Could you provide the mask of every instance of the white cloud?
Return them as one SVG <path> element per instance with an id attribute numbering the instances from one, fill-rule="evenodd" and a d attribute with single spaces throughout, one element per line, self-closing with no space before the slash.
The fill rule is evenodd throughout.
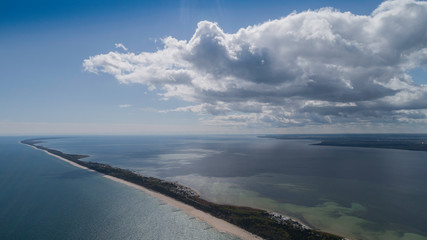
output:
<path id="1" fill-rule="evenodd" d="M 124 50 L 124 51 L 128 51 L 128 49 L 121 43 L 115 43 L 115 47 L 118 48 L 120 48 Z"/>
<path id="2" fill-rule="evenodd" d="M 423 117 L 427 108 L 427 86 L 414 83 L 406 71 L 419 67 L 427 67 L 427 2 L 408 0 L 383 2 L 370 16 L 357 15 L 328 8 L 291 14 L 283 18 L 244 28 L 234 33 L 226 33 L 215 23 L 207 21 L 200 22 L 192 38 L 187 41 L 168 37 L 163 40 L 164 48 L 155 52 L 125 53 L 112 52 L 93 56 L 85 60 L 83 66 L 88 71 L 96 73 L 101 72 L 113 75 L 120 83 L 137 83 L 146 85 L 151 90 L 158 89 L 164 99 L 179 98 L 192 103 L 174 110 L 201 113 L 205 122 L 253 126 L 288 127 L 318 124 L 333 124 L 357 122 L 397 122 Z"/>
<path id="3" fill-rule="evenodd" d="M 118 108 L 128 108 L 132 106 L 133 105 L 127 104 L 123 104 L 118 106 L 120 107 Z"/>

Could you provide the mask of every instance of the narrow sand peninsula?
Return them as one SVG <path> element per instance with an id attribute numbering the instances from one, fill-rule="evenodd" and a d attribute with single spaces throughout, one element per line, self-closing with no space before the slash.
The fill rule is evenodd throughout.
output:
<path id="1" fill-rule="evenodd" d="M 115 177 L 107 175 L 103 175 L 104 177 L 112 180 L 143 191 L 151 195 L 172 206 L 182 210 L 188 214 L 201 220 L 207 223 L 219 231 L 231 234 L 244 240 L 261 240 L 262 238 L 234 225 L 223 220 L 215 217 L 209 214 L 199 210 L 191 206 L 159 193 L 138 185 Z M 95 172 L 95 171 L 87 168 L 78 164 L 44 150 L 39 149 L 33 146 L 24 144 L 38 150 L 40 150 L 48 154 L 66 162 L 76 167 L 90 171 Z"/>
<path id="2" fill-rule="evenodd" d="M 95 171 L 87 168 L 88 167 L 82 166 L 76 163 L 71 161 L 64 158 L 51 153 L 45 150 L 39 149 L 33 146 L 27 144 L 23 144 L 29 146 L 37 150 L 42 151 L 49 155 L 53 156 L 66 162 L 76 167 L 87 170 L 92 172 L 96 172 Z"/>

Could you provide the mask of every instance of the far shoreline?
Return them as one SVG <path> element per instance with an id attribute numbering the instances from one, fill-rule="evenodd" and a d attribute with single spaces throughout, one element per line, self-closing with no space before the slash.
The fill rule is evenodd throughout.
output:
<path id="1" fill-rule="evenodd" d="M 302 135 L 288 134 L 290 135 L 282 134 L 269 134 L 257 136 L 260 138 L 266 138 L 282 140 L 311 140 L 317 142 L 310 145 L 340 147 L 356 147 L 361 148 L 384 149 L 415 151 L 427 151 L 427 134 L 332 134 Z"/>

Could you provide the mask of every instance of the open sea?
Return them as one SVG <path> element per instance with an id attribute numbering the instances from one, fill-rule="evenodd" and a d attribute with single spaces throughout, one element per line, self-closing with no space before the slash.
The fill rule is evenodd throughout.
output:
<path id="1" fill-rule="evenodd" d="M 260 138 L 253 136 L 83 136 L 50 139 L 41 145 L 68 153 L 85 154 L 91 156 L 83 160 L 106 163 L 111 165 L 136 171 L 144 175 L 177 181 L 194 189 L 209 201 L 262 208 L 289 215 L 312 227 L 354 239 L 373 240 L 427 240 L 427 152 L 402 150 L 310 145 L 317 142 L 310 140 L 291 140 Z M 0 142 L 0 236 L 4 239 L 203 239 L 233 239 L 233 237 L 219 232 L 173 208 L 142 192 L 77 168 L 44 153 L 18 143 L 25 138 L 3 138 Z"/>

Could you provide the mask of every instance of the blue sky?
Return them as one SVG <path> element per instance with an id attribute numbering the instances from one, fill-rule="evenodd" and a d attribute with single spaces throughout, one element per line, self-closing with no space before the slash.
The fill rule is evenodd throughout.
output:
<path id="1" fill-rule="evenodd" d="M 341 132 L 417 132 L 420 128 L 425 132 L 424 113 L 425 107 L 393 107 L 393 112 L 376 110 L 369 112 L 365 109 L 361 115 L 351 113 L 329 114 L 325 110 L 293 109 L 289 114 L 288 102 L 305 96 L 284 97 L 286 101 L 274 105 L 271 100 L 257 100 L 270 93 L 260 92 L 255 96 L 228 102 L 220 98 L 207 100 L 207 96 L 199 95 L 179 96 L 179 92 L 168 92 L 175 95 L 165 100 L 165 85 L 134 78 L 125 83 L 116 75 L 105 70 L 101 62 L 92 62 L 94 69 L 88 70 L 83 61 L 96 56 L 105 64 L 111 64 L 102 59 L 109 53 L 118 52 L 120 59 L 127 54 L 156 53 L 165 47 L 162 39 L 170 36 L 174 39 L 190 41 L 196 30 L 202 27 L 199 22 L 207 20 L 206 26 L 214 22 L 225 34 L 235 34 L 239 29 L 254 25 L 259 26 L 268 21 L 286 17 L 294 11 L 298 14 L 309 9 L 314 10 L 324 7 L 332 7 L 341 12 L 350 12 L 354 15 L 369 15 L 380 5 L 381 1 L 114 1 L 46 1 L 2 1 L 0 9 L 0 70 L 1 74 L 0 101 L 0 135 L 65 134 L 148 134 L 219 133 L 318 133 Z M 425 83 L 426 73 L 422 68 L 426 60 L 420 59 L 415 66 L 404 69 L 413 79 L 415 87 Z M 372 98 L 346 102 L 341 99 L 328 99 L 309 97 L 310 104 L 315 101 L 329 106 L 329 102 L 359 106 Z M 261 109 L 252 112 L 240 109 L 244 106 L 262 105 Z M 395 115 L 403 111 L 418 121 L 404 121 L 408 116 Z M 193 73 L 201 73 L 192 65 L 189 70 Z M 121 42 L 128 50 L 114 47 Z M 273 112 L 285 111 L 286 118 Z M 362 117 L 373 114 L 394 116 Z M 420 53 L 426 47 L 417 45 Z M 158 62 L 152 67 L 163 67 Z M 424 94 L 420 87 L 418 95 Z M 216 80 L 221 81 L 217 75 Z"/>

